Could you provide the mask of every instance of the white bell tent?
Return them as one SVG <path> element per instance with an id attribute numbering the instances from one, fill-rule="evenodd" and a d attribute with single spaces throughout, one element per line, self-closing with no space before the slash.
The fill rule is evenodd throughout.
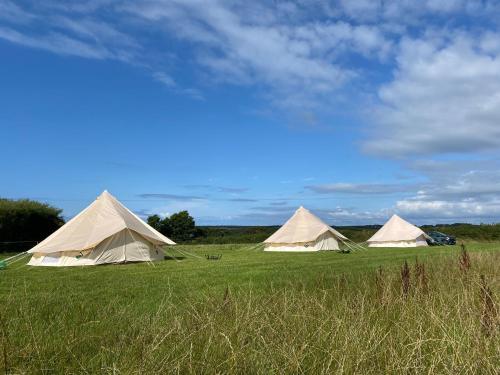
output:
<path id="1" fill-rule="evenodd" d="M 325 250 L 339 250 L 339 241 L 347 241 L 348 239 L 340 233 L 332 228 L 308 210 L 301 206 L 287 222 L 276 232 L 264 241 L 265 246 L 263 251 L 292 252 L 306 252 Z"/>
<path id="2" fill-rule="evenodd" d="M 367 241 L 370 248 L 371 247 L 411 247 L 428 246 L 426 239 L 430 237 L 419 228 L 413 225 L 396 215 L 394 215 Z"/>
<path id="3" fill-rule="evenodd" d="M 163 260 L 164 256 L 163 245 L 174 245 L 175 243 L 147 224 L 124 206 L 108 192 L 104 191 L 93 203 L 43 241 L 28 251 L 33 256 L 27 264 L 33 266 L 67 266 L 96 265 L 110 263 L 137 262 Z"/>

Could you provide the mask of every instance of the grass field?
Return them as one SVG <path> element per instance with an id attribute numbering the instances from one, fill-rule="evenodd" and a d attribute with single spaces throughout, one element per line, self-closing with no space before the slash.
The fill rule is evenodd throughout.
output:
<path id="1" fill-rule="evenodd" d="M 465 271 L 459 267 L 460 247 L 444 247 L 409 249 L 371 249 L 348 254 L 325 252 L 309 254 L 267 253 L 248 245 L 209 245 L 181 246 L 177 249 L 197 255 L 150 264 L 134 264 L 80 268 L 31 268 L 17 263 L 0 273 L 0 371 L 7 373 L 111 373 L 115 374 L 174 373 L 295 373 L 454 373 L 498 374 L 500 366 L 500 345 L 498 313 L 498 297 L 500 290 L 500 243 L 468 244 L 471 268 Z M 401 277 L 401 267 L 406 259 L 410 268 L 409 278 Z M 204 254 L 223 254 L 220 261 L 206 261 Z M 416 256 L 423 266 L 415 267 Z M 182 256 L 179 251 L 170 251 L 172 255 Z"/>

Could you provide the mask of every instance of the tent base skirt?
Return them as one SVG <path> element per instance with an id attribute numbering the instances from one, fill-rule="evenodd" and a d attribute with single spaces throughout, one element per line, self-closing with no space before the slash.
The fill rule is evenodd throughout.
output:
<path id="1" fill-rule="evenodd" d="M 264 251 L 269 252 L 316 252 L 320 251 L 320 250 L 313 247 L 297 246 L 270 246 L 264 248 Z"/>
<path id="2" fill-rule="evenodd" d="M 421 247 L 428 246 L 427 242 L 425 241 L 394 241 L 388 242 L 390 241 L 386 242 L 373 242 L 368 244 L 369 247 L 394 247 L 398 248 L 417 247 Z"/>

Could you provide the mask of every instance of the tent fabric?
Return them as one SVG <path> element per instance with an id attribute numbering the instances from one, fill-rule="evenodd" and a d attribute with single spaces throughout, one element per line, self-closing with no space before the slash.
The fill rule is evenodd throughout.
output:
<path id="1" fill-rule="evenodd" d="M 147 224 L 125 207 L 114 197 L 105 190 L 93 203 L 47 238 L 27 252 L 30 253 L 52 253 L 64 251 L 79 250 L 83 250 L 93 248 L 103 240 L 119 232 L 124 229 L 130 229 L 140 234 L 148 239 L 155 244 L 168 244 L 173 245 L 175 243 Z"/>
<path id="2" fill-rule="evenodd" d="M 324 250 L 339 250 L 339 244 L 337 238 L 330 232 L 326 232 L 319 236 L 316 241 L 312 241 L 307 243 L 271 243 L 265 244 L 265 251 L 288 252 L 312 252 Z"/>
<path id="3" fill-rule="evenodd" d="M 105 190 L 93 203 L 43 241 L 28 251 L 34 255 L 28 264 L 33 265 L 61 266 L 70 265 L 91 265 L 107 263 L 115 263 L 131 261 L 147 261 L 163 259 L 162 245 L 174 245 L 175 243 L 147 224 L 129 210 Z"/>
<path id="4" fill-rule="evenodd" d="M 426 240 L 428 237 L 422 230 L 406 221 L 397 215 L 394 215 L 367 241 L 370 247 L 408 247 L 427 246 Z"/>
<path id="5" fill-rule="evenodd" d="M 306 251 L 335 250 L 339 249 L 338 240 L 347 240 L 347 238 L 337 231 L 329 226 L 308 210 L 301 206 L 287 222 L 276 232 L 264 241 L 266 251 Z"/>
<path id="6" fill-rule="evenodd" d="M 164 259 L 164 253 L 160 246 L 153 244 L 140 235 L 130 230 L 126 229 L 104 240 L 93 249 L 78 251 L 66 251 L 54 253 L 34 253 L 28 264 L 34 266 L 51 266 L 55 267 L 62 266 L 79 266 L 96 265 L 110 263 L 139 262 L 142 261 L 156 261 Z"/>

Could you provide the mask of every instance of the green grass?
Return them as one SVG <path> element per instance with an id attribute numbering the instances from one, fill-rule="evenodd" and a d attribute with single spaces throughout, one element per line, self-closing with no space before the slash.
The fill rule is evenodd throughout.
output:
<path id="1" fill-rule="evenodd" d="M 371 249 L 348 254 L 325 252 L 309 254 L 265 253 L 248 245 L 213 245 L 179 246 L 181 250 L 195 254 L 179 261 L 172 259 L 154 264 L 134 264 L 80 268 L 31 268 L 17 263 L 0 273 L 0 371 L 7 373 L 240 373 L 244 374 L 257 373 L 497 373 L 500 366 L 500 344 L 497 312 L 486 306 L 478 275 L 483 274 L 497 306 L 500 280 L 500 243 L 468 244 L 472 267 L 467 273 L 458 268 L 459 247 L 441 247 L 410 249 Z M 410 293 L 402 296 L 400 269 L 406 259 L 411 269 Z M 427 287 L 416 280 L 414 263 L 417 255 L 420 262 L 425 264 Z M 207 254 L 223 254 L 220 261 L 208 261 L 201 257 Z M 377 277 L 378 268 L 382 266 L 382 275 Z"/>

